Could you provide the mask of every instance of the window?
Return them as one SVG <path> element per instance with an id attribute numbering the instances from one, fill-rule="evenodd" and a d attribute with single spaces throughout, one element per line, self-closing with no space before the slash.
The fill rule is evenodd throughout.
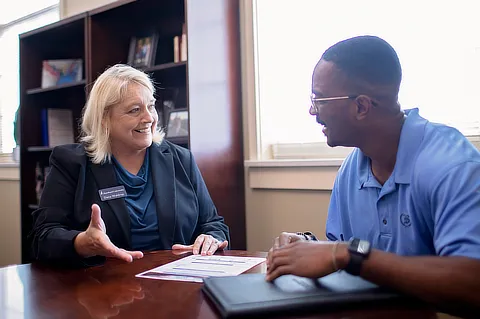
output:
<path id="1" fill-rule="evenodd" d="M 309 113 L 312 71 L 322 53 L 331 45 L 341 40 L 354 36 L 367 34 L 381 36 L 397 50 L 403 70 L 403 78 L 399 98 L 403 109 L 418 107 L 422 116 L 434 122 L 444 123 L 456 127 L 467 136 L 480 135 L 480 100 L 477 95 L 480 85 L 480 20 L 477 16 L 477 0 L 449 1 L 426 0 L 422 1 L 397 1 L 393 7 L 390 1 L 378 0 L 346 0 L 330 1 L 308 0 L 253 0 L 254 41 L 258 127 L 262 155 L 270 148 L 274 153 L 258 159 L 298 157 L 337 157 L 346 151 L 328 148 L 320 127 Z"/>
<path id="2" fill-rule="evenodd" d="M 16 146 L 14 139 L 14 124 L 15 114 L 19 105 L 19 34 L 38 28 L 59 20 L 59 11 L 58 0 L 36 1 L 17 1 L 8 9 L 3 7 L 0 14 L 0 45 L 2 52 L 0 62 L 0 153 L 11 153 L 13 148 Z"/>

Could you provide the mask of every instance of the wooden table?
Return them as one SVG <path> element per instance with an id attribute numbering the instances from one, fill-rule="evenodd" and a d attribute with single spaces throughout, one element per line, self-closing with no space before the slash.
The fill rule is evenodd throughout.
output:
<path id="1" fill-rule="evenodd" d="M 129 264 L 116 260 L 108 260 L 104 265 L 80 270 L 53 269 L 39 264 L 31 264 L 6 267 L 0 269 L 0 319 L 21 318 L 60 318 L 64 319 L 85 318 L 169 318 L 177 319 L 190 318 L 218 318 L 215 308 L 205 297 L 201 291 L 201 284 L 196 283 L 135 278 L 136 274 L 175 260 L 187 255 L 176 255 L 170 251 L 161 251 L 145 254 L 144 258 Z M 384 307 L 379 305 L 372 308 L 343 310 L 339 308 L 337 312 L 298 316 L 296 318 L 435 318 L 435 313 L 429 310 L 400 305 Z M 252 253 L 240 251 L 229 251 L 218 253 L 224 255 L 265 257 L 266 253 Z M 266 272 L 266 265 L 262 263 L 247 272 Z"/>

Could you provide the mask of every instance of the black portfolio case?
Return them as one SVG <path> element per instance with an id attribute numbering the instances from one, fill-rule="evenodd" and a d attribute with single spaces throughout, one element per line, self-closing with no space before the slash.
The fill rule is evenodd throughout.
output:
<path id="1" fill-rule="evenodd" d="M 372 283 L 341 271 L 318 279 L 311 279 L 289 275 L 281 276 L 271 283 L 265 281 L 265 274 L 244 274 L 236 276 L 222 277 L 212 277 L 204 279 L 202 290 L 214 304 L 223 318 L 251 316 L 264 317 L 268 315 L 305 312 L 317 312 L 335 307 L 343 308 L 349 306 L 374 302 L 381 303 L 389 302 L 405 297 L 397 293 L 379 287 Z"/>

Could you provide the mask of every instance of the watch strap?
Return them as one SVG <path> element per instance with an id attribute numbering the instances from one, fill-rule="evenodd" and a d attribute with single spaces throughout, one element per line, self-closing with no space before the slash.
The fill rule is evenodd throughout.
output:
<path id="1" fill-rule="evenodd" d="M 361 270 L 364 260 L 368 258 L 370 253 L 371 247 L 369 242 L 364 240 L 360 240 L 359 238 L 352 238 L 349 243 L 348 248 L 350 259 L 345 269 L 349 273 L 356 276 L 360 275 Z"/>
<path id="2" fill-rule="evenodd" d="M 349 252 L 350 258 L 345 270 L 348 273 L 355 276 L 359 276 L 361 271 L 362 265 L 363 262 L 365 258 L 363 256 Z"/>

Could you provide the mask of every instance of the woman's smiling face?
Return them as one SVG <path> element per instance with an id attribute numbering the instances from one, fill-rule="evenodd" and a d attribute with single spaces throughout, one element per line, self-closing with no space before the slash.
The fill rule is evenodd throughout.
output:
<path id="1" fill-rule="evenodd" d="M 109 136 L 112 149 L 118 152 L 132 152 L 144 150 L 152 144 L 152 139 L 157 126 L 158 116 L 155 107 L 155 100 L 151 91 L 145 87 L 138 84 L 129 84 L 124 100 L 120 103 L 111 107 L 109 111 Z"/>

